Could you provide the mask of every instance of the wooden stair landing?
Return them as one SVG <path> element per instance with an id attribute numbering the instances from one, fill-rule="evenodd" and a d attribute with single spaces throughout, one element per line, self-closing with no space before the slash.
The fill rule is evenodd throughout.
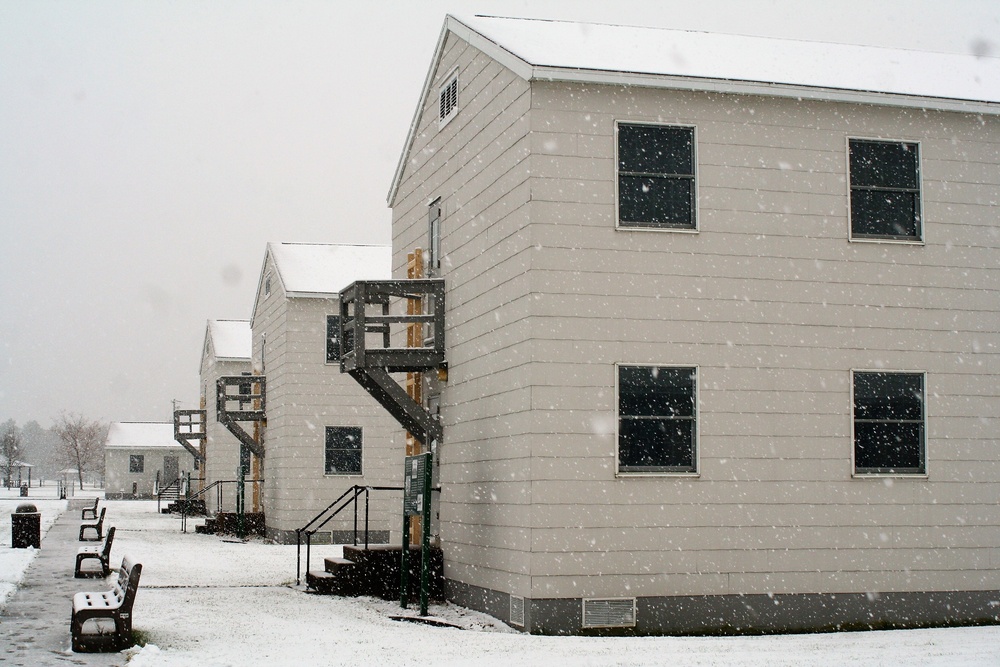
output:
<path id="1" fill-rule="evenodd" d="M 369 545 L 369 547 L 347 545 L 343 547 L 344 558 L 324 558 L 324 570 L 306 572 L 306 588 L 317 593 L 350 596 L 368 595 L 388 600 L 399 600 L 402 545 Z M 443 600 L 443 555 L 440 548 L 430 547 L 430 579 L 429 594 L 432 599 Z M 409 587 L 411 596 L 419 595 L 421 559 L 420 546 L 410 546 L 409 567 Z"/>

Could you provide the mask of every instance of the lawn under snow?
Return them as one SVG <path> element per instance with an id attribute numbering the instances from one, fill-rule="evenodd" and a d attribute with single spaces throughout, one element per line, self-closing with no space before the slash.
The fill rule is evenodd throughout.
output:
<path id="1" fill-rule="evenodd" d="M 134 627 L 148 639 L 146 646 L 130 650 L 132 667 L 196 667 L 263 665 L 371 665 L 375 664 L 482 665 L 654 665 L 796 665 L 1000 665 L 1000 627 L 751 637 L 599 638 L 530 636 L 515 632 L 490 617 L 449 605 L 431 605 L 431 615 L 462 628 L 435 627 L 390 619 L 401 612 L 399 604 L 366 598 L 348 599 L 307 594 L 295 586 L 295 547 L 252 540 L 246 543 L 193 533 L 181 534 L 179 517 L 155 514 L 155 502 L 108 501 L 107 524 L 117 526 L 113 563 L 127 552 L 144 566 L 134 610 Z M 28 559 L 23 552 L 16 559 L 0 558 L 4 581 L 17 580 Z M 45 523 L 60 508 L 59 501 L 38 501 Z M 316 547 L 313 553 L 313 568 L 338 547 Z M 0 509 L 11 510 L 18 503 L 0 500 Z M 2 534 L 9 545 L 9 519 Z"/>

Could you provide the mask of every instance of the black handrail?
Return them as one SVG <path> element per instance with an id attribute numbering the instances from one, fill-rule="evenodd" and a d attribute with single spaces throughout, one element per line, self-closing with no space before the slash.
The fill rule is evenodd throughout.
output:
<path id="1" fill-rule="evenodd" d="M 169 483 L 166 487 L 158 488 L 157 493 L 157 513 L 160 513 L 161 509 L 161 502 L 163 495 L 173 489 L 175 489 L 177 493 L 177 499 L 180 500 L 180 486 L 183 480 L 179 477 Z"/>
<path id="2" fill-rule="evenodd" d="M 217 488 L 216 507 L 217 511 L 221 511 L 223 485 L 229 483 L 236 484 L 239 480 L 218 480 L 213 482 L 194 494 L 190 494 L 181 505 L 181 517 L 182 521 L 181 532 L 186 533 L 186 524 L 189 502 L 203 495 L 212 488 Z M 261 479 L 259 480 L 245 480 L 244 483 L 262 483 L 266 480 Z"/>
<path id="3" fill-rule="evenodd" d="M 297 547 L 297 566 L 296 585 L 301 584 L 301 557 L 302 535 L 306 536 L 306 572 L 309 571 L 311 556 L 311 537 L 324 526 L 349 506 L 353 507 L 354 516 L 353 545 L 358 546 L 358 517 L 357 498 L 363 494 L 365 498 L 364 521 L 364 545 L 366 550 L 369 545 L 369 491 L 403 491 L 403 487 L 373 486 L 364 486 L 356 485 L 347 489 L 334 501 L 314 517 L 303 528 L 296 529 Z"/>

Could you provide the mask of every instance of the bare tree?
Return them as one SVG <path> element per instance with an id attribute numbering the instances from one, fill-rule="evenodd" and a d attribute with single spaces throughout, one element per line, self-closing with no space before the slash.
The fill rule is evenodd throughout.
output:
<path id="1" fill-rule="evenodd" d="M 3 426 L 0 435 L 0 474 L 6 487 L 10 487 L 12 483 L 13 471 L 15 464 L 20 453 L 20 432 L 13 420 L 8 420 Z"/>
<path id="2" fill-rule="evenodd" d="M 56 420 L 52 430 L 57 434 L 60 440 L 59 456 L 62 464 L 77 470 L 80 487 L 83 487 L 84 474 L 88 472 L 98 472 L 104 468 L 104 446 L 107 434 L 107 426 L 99 421 L 91 421 L 82 416 L 70 413 L 62 415 Z"/>

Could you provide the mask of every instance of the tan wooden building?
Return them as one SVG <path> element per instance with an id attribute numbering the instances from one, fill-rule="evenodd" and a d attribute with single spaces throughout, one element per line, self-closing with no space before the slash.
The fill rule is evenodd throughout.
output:
<path id="1" fill-rule="evenodd" d="M 996 409 L 1000 384 L 1000 73 L 996 59 L 629 27 L 482 17 L 446 19 L 391 190 L 394 278 L 406 278 L 407 254 L 424 248 L 431 276 L 445 282 L 447 382 L 429 388 L 423 400 L 441 415 L 439 524 L 448 597 L 531 632 L 688 632 L 867 627 L 1000 620 L 1000 415 Z"/>

